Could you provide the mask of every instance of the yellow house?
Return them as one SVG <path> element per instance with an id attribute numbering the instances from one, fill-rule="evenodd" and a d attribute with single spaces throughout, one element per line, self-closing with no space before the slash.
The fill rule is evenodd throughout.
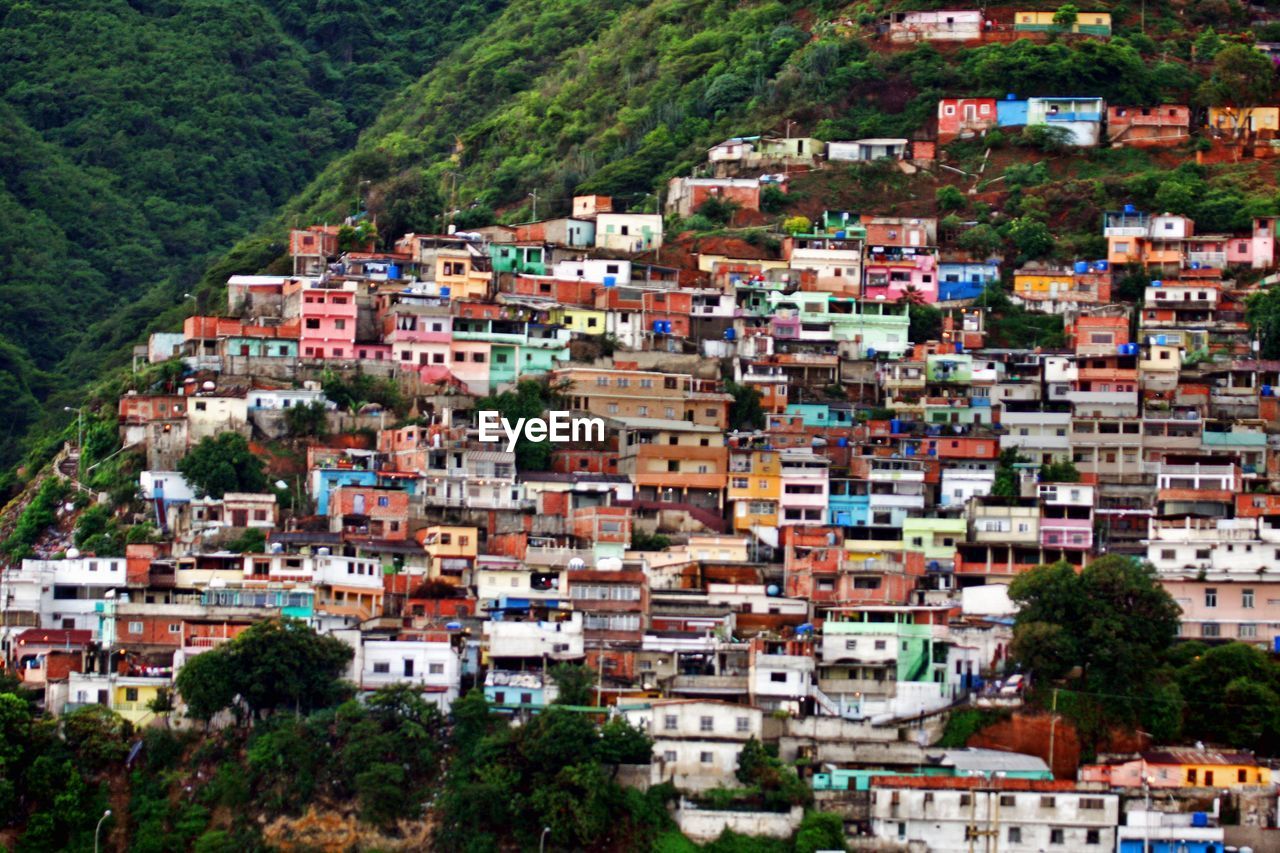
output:
<path id="1" fill-rule="evenodd" d="M 574 306 L 568 307 L 561 306 L 554 309 L 549 313 L 549 318 L 552 324 L 558 324 L 568 329 L 572 332 L 587 335 L 599 335 L 605 333 L 608 316 L 607 311 L 586 308 Z"/>
<path id="2" fill-rule="evenodd" d="M 1135 788 L 1147 783 L 1153 788 L 1213 788 L 1218 789 L 1271 784 L 1271 769 L 1259 764 L 1253 754 L 1246 752 L 1231 752 L 1183 747 L 1170 747 L 1143 752 L 1139 757 L 1112 764 L 1085 765 L 1080 772 L 1081 782 L 1100 782 L 1116 787 Z"/>
<path id="3" fill-rule="evenodd" d="M 72 673 L 65 686 L 66 698 L 61 712 L 68 713 L 90 704 L 104 705 L 137 727 L 149 725 L 158 717 L 149 707 L 163 692 L 171 692 L 172 686 L 169 677 L 87 673 Z"/>
<path id="4" fill-rule="evenodd" d="M 482 300 L 487 299 L 492 278 L 491 270 L 477 268 L 476 260 L 468 252 L 460 250 L 440 250 L 436 258 L 435 279 L 438 286 L 450 288 L 450 298 L 457 300 Z"/>
<path id="5" fill-rule="evenodd" d="M 478 554 L 478 529 L 474 527 L 438 525 L 427 527 L 415 534 L 424 547 L 429 561 L 428 577 L 435 579 L 440 579 L 452 582 L 467 582 L 467 578 Z"/>
<path id="6" fill-rule="evenodd" d="M 1023 298 L 1036 299 L 1051 299 L 1062 293 L 1070 292 L 1073 287 L 1073 273 L 1068 270 L 1041 270 L 1033 272 L 1016 272 L 1014 276 L 1014 294 Z"/>
<path id="7" fill-rule="evenodd" d="M 1280 130 L 1280 106 L 1261 106 L 1243 110 L 1233 107 L 1210 107 L 1208 123 L 1211 128 L 1233 133 L 1242 127 L 1250 131 L 1269 130 Z"/>
<path id="8" fill-rule="evenodd" d="M 757 527 L 776 527 L 778 522 L 778 506 L 782 493 L 782 484 L 780 454 L 776 451 L 754 450 L 732 451 L 727 499 L 734 504 L 734 530 L 747 531 Z"/>
<path id="9" fill-rule="evenodd" d="M 1111 15 L 1107 12 L 1078 12 L 1076 21 L 1070 29 L 1071 33 L 1102 36 L 1109 36 L 1111 32 Z M 1020 11 L 1015 13 L 1015 31 L 1046 31 L 1058 29 L 1053 20 L 1056 13 L 1052 11 Z"/>

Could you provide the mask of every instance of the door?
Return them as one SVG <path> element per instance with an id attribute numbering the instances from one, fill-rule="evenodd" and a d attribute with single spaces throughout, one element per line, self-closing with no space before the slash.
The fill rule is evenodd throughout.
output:
<path id="1" fill-rule="evenodd" d="M 354 497 L 354 505 L 353 510 L 354 514 L 360 515 L 365 514 L 365 503 L 366 499 L 364 494 L 356 494 Z"/>

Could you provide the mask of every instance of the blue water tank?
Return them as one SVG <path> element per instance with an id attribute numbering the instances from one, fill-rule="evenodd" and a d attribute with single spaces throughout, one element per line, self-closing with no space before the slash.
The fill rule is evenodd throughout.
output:
<path id="1" fill-rule="evenodd" d="M 1201 268 L 1200 262 L 1196 261 L 1192 261 L 1190 264 L 1190 269 L 1197 270 Z"/>
<path id="2" fill-rule="evenodd" d="M 1261 396 L 1266 397 L 1271 397 L 1275 396 L 1273 386 L 1269 385 L 1262 385 L 1261 388 Z"/>
<path id="3" fill-rule="evenodd" d="M 1154 280 L 1150 283 L 1152 287 L 1162 287 L 1163 283 L 1162 280 Z"/>
<path id="4" fill-rule="evenodd" d="M 1016 94 L 1012 93 L 1007 93 L 1005 97 L 1005 101 L 1013 101 L 1017 100 Z"/>
<path id="5" fill-rule="evenodd" d="M 400 278 L 400 266 L 393 264 L 388 266 L 387 271 L 387 277 L 391 280 L 395 280 Z"/>
<path id="6" fill-rule="evenodd" d="M 771 584 L 766 587 L 766 594 L 769 596 L 778 596 L 781 591 L 779 587 L 775 584 Z"/>
<path id="7" fill-rule="evenodd" d="M 1206 828 L 1208 825 L 1208 817 L 1206 812 L 1192 812 L 1192 827 L 1199 828 Z"/>
<path id="8" fill-rule="evenodd" d="M 896 434 L 900 432 L 902 427 L 902 420 L 894 418 L 890 420 L 891 433 Z"/>
<path id="9" fill-rule="evenodd" d="M 448 286 L 442 286 L 440 289 L 440 296 L 444 298 L 449 298 L 451 294 L 451 288 Z"/>
<path id="10" fill-rule="evenodd" d="M 653 332 L 656 334 L 661 334 L 663 331 L 663 321 L 655 320 L 653 323 Z"/>
<path id="11" fill-rule="evenodd" d="M 964 347 L 962 342 L 955 342 L 954 347 L 954 353 L 960 354 L 964 352 Z"/>
<path id="12" fill-rule="evenodd" d="M 617 282 L 616 276 L 605 276 L 603 280 L 603 286 L 607 288 L 611 288 L 616 286 Z"/>
<path id="13" fill-rule="evenodd" d="M 1078 261 L 1074 263 L 1074 272 L 1077 274 L 1087 274 L 1089 271 L 1089 265 L 1087 261 Z"/>
<path id="14" fill-rule="evenodd" d="M 846 235 L 846 232 L 842 230 L 835 231 L 835 238 L 841 240 L 845 239 Z"/>
<path id="15" fill-rule="evenodd" d="M 915 456 L 915 447 L 911 445 L 907 445 L 905 448 L 905 455 L 910 456 Z"/>
<path id="16" fill-rule="evenodd" d="M 868 358 L 874 358 L 877 354 L 877 350 L 873 348 L 867 348 L 866 354 Z"/>
<path id="17" fill-rule="evenodd" d="M 1099 260 L 1094 262 L 1094 268 L 1099 272 L 1107 272 L 1109 269 L 1109 261 L 1105 260 Z"/>
<path id="18" fill-rule="evenodd" d="M 1125 204 L 1123 209 L 1125 214 L 1136 214 L 1136 209 L 1135 205 L 1131 204 Z"/>
<path id="19" fill-rule="evenodd" d="M 663 332 L 666 334 L 671 334 L 673 330 L 671 321 L 663 321 Z"/>
<path id="20" fill-rule="evenodd" d="M 736 330 L 733 328 L 726 328 L 724 332 L 724 339 L 727 341 L 734 341 L 736 338 Z"/>
<path id="21" fill-rule="evenodd" d="M 843 448 L 848 446 L 848 438 L 844 437 L 839 437 L 837 440 L 837 446 Z"/>

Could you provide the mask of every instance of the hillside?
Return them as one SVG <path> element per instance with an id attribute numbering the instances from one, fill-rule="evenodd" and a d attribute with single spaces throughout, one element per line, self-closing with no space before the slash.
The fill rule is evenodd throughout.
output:
<path id="1" fill-rule="evenodd" d="M 475 31 L 502 5 L 494 0 L 459 4 L 421 0 L 393 5 L 277 0 L 138 2 L 103 0 L 30 4 L 0 1 L 0 211 L 0 253 L 6 268 L 0 313 L 0 385 L 6 392 L 1 411 L 0 466 L 16 460 L 23 435 L 42 418 L 37 401 L 49 403 L 49 422 L 66 422 L 60 407 L 79 404 L 77 389 L 107 366 L 127 364 L 128 348 L 143 328 L 181 300 L 211 263 L 309 182 L 329 159 L 348 149 L 385 97 L 418 78 L 455 41 Z"/>

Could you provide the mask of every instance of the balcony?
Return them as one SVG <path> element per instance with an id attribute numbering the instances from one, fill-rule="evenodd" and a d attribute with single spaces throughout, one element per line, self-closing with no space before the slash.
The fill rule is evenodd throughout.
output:
<path id="1" fill-rule="evenodd" d="M 1101 114 L 1097 112 L 1081 111 L 1074 111 L 1072 112 L 1064 112 L 1048 113 L 1044 116 L 1047 122 L 1099 122 L 1101 119 Z"/>
<path id="2" fill-rule="evenodd" d="M 672 678 L 667 688 L 667 692 L 689 694 L 718 694 L 736 696 L 745 696 L 748 691 L 748 677 L 744 675 L 677 675 Z"/>

